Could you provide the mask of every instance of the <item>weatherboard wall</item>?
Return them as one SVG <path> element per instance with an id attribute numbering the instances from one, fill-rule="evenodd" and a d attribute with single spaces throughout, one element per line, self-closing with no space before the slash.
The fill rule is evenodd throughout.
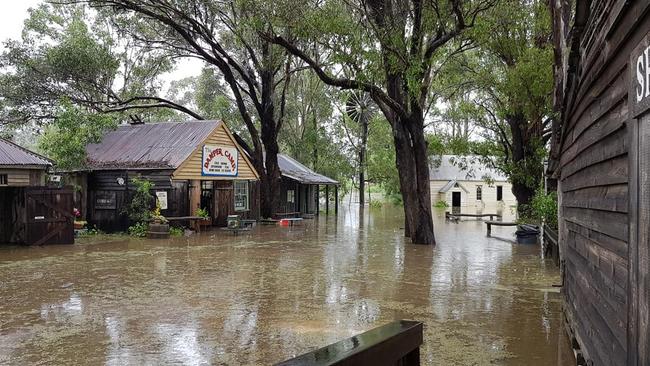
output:
<path id="1" fill-rule="evenodd" d="M 639 327 L 643 311 L 647 312 L 647 300 L 640 297 L 637 290 L 648 277 L 648 268 L 637 265 L 648 244 L 635 239 L 637 223 L 637 189 L 648 191 L 648 186 L 638 186 L 636 171 L 647 176 L 647 167 L 640 170 L 636 157 L 638 145 L 637 121 L 631 116 L 630 99 L 630 55 L 650 29 L 648 2 L 610 1 L 578 2 L 576 19 L 571 20 L 575 27 L 570 31 L 567 26 L 563 35 L 566 47 L 559 53 L 565 62 L 562 73 L 564 79 L 555 84 L 565 88 L 556 92 L 556 108 L 562 112 L 562 124 L 558 144 L 555 149 L 560 207 L 559 234 L 562 259 L 564 263 L 564 286 L 565 312 L 574 337 L 585 359 L 595 365 L 648 365 L 647 327 Z M 561 2 L 550 2 L 556 6 L 555 24 L 563 24 L 558 17 Z"/>
<path id="2" fill-rule="evenodd" d="M 246 157 L 244 151 L 237 145 L 232 136 L 223 123 L 219 125 L 201 145 L 197 146 L 196 150 L 177 168 L 173 175 L 173 180 L 231 180 L 235 179 L 250 180 L 258 180 L 259 178 L 256 171 Z M 203 152 L 203 144 L 227 147 L 235 147 L 239 150 L 238 157 L 238 171 L 236 176 L 207 176 L 202 174 Z"/>

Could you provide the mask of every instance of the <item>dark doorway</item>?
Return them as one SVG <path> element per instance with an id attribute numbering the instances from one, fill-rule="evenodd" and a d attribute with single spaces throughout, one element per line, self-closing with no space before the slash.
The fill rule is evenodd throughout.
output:
<path id="1" fill-rule="evenodd" d="M 460 207 L 461 205 L 461 192 L 452 192 L 452 207 Z"/>
<path id="2" fill-rule="evenodd" d="M 213 209 L 213 205 L 214 181 L 201 181 L 201 188 L 200 207 L 207 210 L 211 217 L 214 210 Z"/>
<path id="3" fill-rule="evenodd" d="M 503 186 L 497 186 L 496 200 L 498 201 L 502 201 L 503 199 Z"/>

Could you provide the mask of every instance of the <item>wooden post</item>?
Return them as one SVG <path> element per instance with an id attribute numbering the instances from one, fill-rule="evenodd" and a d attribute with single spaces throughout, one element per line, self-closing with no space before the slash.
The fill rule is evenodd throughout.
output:
<path id="1" fill-rule="evenodd" d="M 491 236 L 491 224 L 489 223 L 487 223 L 487 236 Z"/>
<path id="2" fill-rule="evenodd" d="M 330 214 L 329 213 L 329 185 L 325 185 L 326 203 L 326 215 Z"/>
<path id="3" fill-rule="evenodd" d="M 338 215 L 339 197 L 338 194 L 338 185 L 336 185 L 335 188 L 335 215 Z"/>
<path id="4" fill-rule="evenodd" d="M 316 185 L 316 206 L 316 216 L 320 215 L 320 187 L 317 183 Z"/>

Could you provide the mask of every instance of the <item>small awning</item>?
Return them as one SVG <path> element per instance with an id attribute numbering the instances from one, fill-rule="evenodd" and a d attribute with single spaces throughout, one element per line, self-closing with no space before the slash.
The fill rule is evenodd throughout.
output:
<path id="1" fill-rule="evenodd" d="M 446 193 L 451 189 L 455 187 L 459 187 L 460 188 L 467 193 L 469 193 L 469 192 L 466 188 L 461 185 L 455 180 L 450 180 L 437 192 L 442 193 Z"/>

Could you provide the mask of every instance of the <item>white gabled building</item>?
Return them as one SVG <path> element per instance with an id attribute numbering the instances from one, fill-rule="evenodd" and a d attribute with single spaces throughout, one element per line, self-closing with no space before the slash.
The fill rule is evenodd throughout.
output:
<path id="1" fill-rule="evenodd" d="M 443 155 L 434 157 L 430 167 L 430 184 L 432 204 L 443 201 L 450 207 L 480 207 L 498 205 L 510 206 L 516 204 L 516 199 L 512 192 L 512 186 L 505 175 L 480 163 L 478 158 L 474 156 Z"/>

